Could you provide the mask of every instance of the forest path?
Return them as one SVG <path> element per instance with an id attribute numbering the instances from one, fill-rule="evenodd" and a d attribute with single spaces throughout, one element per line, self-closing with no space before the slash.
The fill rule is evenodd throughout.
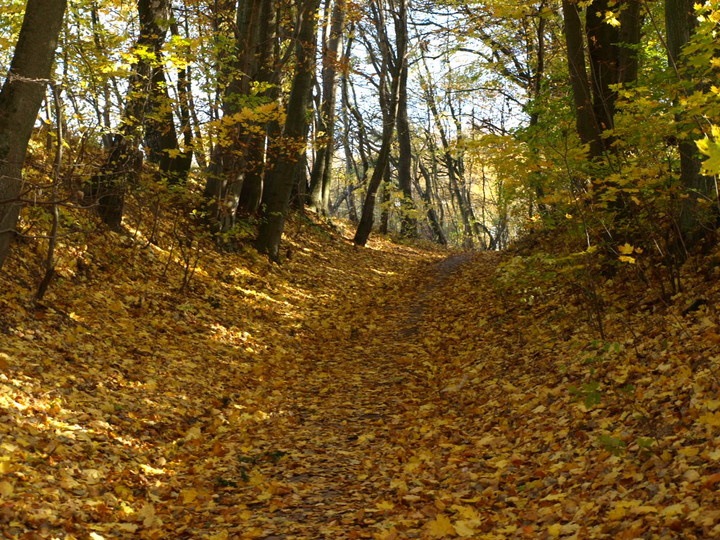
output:
<path id="1" fill-rule="evenodd" d="M 247 537 L 271 539 L 345 538 L 410 537 L 440 510 L 434 506 L 434 485 L 450 464 L 441 462 L 443 451 L 427 443 L 439 436 L 447 445 L 461 435 L 438 435 L 438 423 L 456 424 L 458 419 L 442 419 L 452 397 L 453 381 L 446 378 L 442 368 L 447 328 L 477 326 L 472 320 L 437 313 L 456 292 L 455 274 L 469 265 L 484 267 L 492 276 L 498 255 L 464 253 L 408 270 L 365 292 L 360 302 L 334 306 L 320 318 L 329 323 L 307 336 L 295 371 L 287 375 L 274 374 L 275 386 L 284 388 L 283 412 L 260 432 L 268 455 L 279 452 L 284 456 L 275 464 L 266 461 L 261 467 L 264 485 L 273 486 L 249 516 Z M 417 471 L 434 469 L 427 481 L 417 482 Z"/>

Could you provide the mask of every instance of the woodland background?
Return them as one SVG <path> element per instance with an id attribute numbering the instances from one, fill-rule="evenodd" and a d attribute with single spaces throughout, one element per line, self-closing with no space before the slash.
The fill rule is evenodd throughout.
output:
<path id="1" fill-rule="evenodd" d="M 172 3 L 165 1 L 63 3 L 34 1 L 3 4 L 1 63 L 10 67 L 0 102 L 3 161 L 1 255 L 4 261 L 20 207 L 25 208 L 18 228 L 21 237 L 72 243 L 95 227 L 95 214 L 111 231 L 140 225 L 122 222 L 128 199 L 144 207 L 143 220 L 151 223 L 169 211 L 177 222 L 178 249 L 207 237 L 231 250 L 248 241 L 277 261 L 287 208 L 310 207 L 322 215 L 346 217 L 357 224 L 354 242 L 364 246 L 373 225 L 406 238 L 420 237 L 450 245 L 496 249 L 531 229 L 562 230 L 568 254 L 593 248 L 631 263 L 632 253 L 618 252 L 617 245 L 637 247 L 672 272 L 707 232 L 713 231 L 717 207 L 718 111 L 717 2 L 596 0 L 584 2 L 455 3 L 264 1 Z M 29 153 L 22 181 L 20 175 L 27 138 Z"/>

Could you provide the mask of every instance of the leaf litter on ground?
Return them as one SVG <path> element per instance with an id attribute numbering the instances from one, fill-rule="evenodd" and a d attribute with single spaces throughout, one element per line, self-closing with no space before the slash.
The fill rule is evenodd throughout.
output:
<path id="1" fill-rule="evenodd" d="M 718 390 L 717 280 L 687 276 L 693 292 L 709 301 L 698 309 L 683 314 L 683 297 L 664 310 L 636 304 L 643 291 L 607 282 L 606 341 L 599 340 L 586 304 L 563 289 L 530 291 L 502 280 L 510 255 L 497 253 L 448 255 L 377 241 L 365 250 L 297 221 L 290 259 L 278 267 L 251 253 L 206 255 L 186 291 L 176 292 L 183 270 L 161 250 L 109 233 L 89 244 L 60 274 L 42 306 L 30 303 L 32 277 L 24 256 L 16 257 L 2 278 L 0 368 L 0 529 L 5 538 L 401 539 L 406 538 L 720 538 L 720 400 Z"/>

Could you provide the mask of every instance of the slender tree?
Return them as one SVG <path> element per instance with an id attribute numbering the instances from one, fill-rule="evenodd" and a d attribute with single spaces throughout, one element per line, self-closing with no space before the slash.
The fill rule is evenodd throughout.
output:
<path id="1" fill-rule="evenodd" d="M 397 8 L 398 13 L 395 19 L 395 32 L 398 51 L 405 51 L 402 56 L 398 53 L 398 60 L 400 71 L 398 93 L 397 132 L 399 150 L 398 161 L 398 184 L 403 196 L 402 203 L 401 232 L 402 236 L 409 237 L 417 237 L 417 221 L 414 215 L 414 207 L 412 189 L 412 152 L 410 126 L 408 115 L 408 25 L 407 0 L 399 0 Z"/>
<path id="2" fill-rule="evenodd" d="M 329 202 L 329 193 L 331 166 L 334 148 L 335 132 L 335 112 L 337 81 L 337 74 L 341 65 L 339 54 L 342 38 L 345 19 L 346 7 L 345 0 L 334 0 L 328 38 L 324 41 L 323 46 L 321 78 L 322 99 L 318 116 L 318 129 L 322 132 L 317 149 L 310 182 L 309 199 L 310 206 L 322 213 L 327 213 Z"/>
<path id="3" fill-rule="evenodd" d="M 379 65 L 380 79 L 379 96 L 383 122 L 381 141 L 381 145 L 376 158 L 374 171 L 369 181 L 359 223 L 354 238 L 354 243 L 361 246 L 365 245 L 371 232 L 374 220 L 375 204 L 378 189 L 386 175 L 386 169 L 389 164 L 392 145 L 392 139 L 395 129 L 399 98 L 400 79 L 402 75 L 403 63 L 399 60 L 407 54 L 404 48 L 407 44 L 402 40 L 397 42 L 394 52 L 386 31 L 386 21 L 384 11 L 384 7 L 373 2 L 370 6 L 381 58 L 375 62 Z M 397 17 L 398 13 L 393 11 L 393 16 Z"/>

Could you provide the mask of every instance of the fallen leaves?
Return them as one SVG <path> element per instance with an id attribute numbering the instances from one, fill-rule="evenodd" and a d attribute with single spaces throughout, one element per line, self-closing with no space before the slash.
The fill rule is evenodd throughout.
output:
<path id="1" fill-rule="evenodd" d="M 343 244 L 302 249 L 281 269 L 222 255 L 199 268 L 194 291 L 178 298 L 160 278 L 162 263 L 124 246 L 127 263 L 118 267 L 106 294 L 98 295 L 94 280 L 51 291 L 47 298 L 73 317 L 9 308 L 22 303 L 23 290 L 14 282 L 0 304 L 8 322 L 0 357 L 0 527 L 10 539 L 34 530 L 60 537 L 255 539 L 289 536 L 297 538 L 629 538 L 667 534 L 685 538 L 720 537 L 717 487 L 720 482 L 720 408 L 714 335 L 720 333 L 715 314 L 704 306 L 689 315 L 633 313 L 621 304 L 631 294 L 623 289 L 605 323 L 611 343 L 598 343 L 582 304 L 552 292 L 535 291 L 531 303 L 521 289 L 497 289 L 498 253 L 463 256 L 432 267 L 433 255 L 387 245 L 360 251 Z M 618 250 L 626 256 L 638 251 L 626 244 Z M 706 287 L 702 297 L 712 299 L 717 291 Z"/>

